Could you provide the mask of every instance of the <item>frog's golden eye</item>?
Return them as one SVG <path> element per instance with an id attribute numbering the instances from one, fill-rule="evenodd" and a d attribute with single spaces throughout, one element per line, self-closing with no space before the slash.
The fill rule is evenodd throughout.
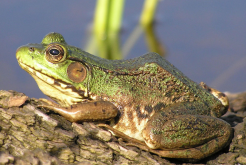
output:
<path id="1" fill-rule="evenodd" d="M 50 44 L 46 49 L 46 59 L 50 62 L 55 63 L 62 62 L 65 58 L 66 57 L 64 49 L 59 45 L 57 44 Z"/>

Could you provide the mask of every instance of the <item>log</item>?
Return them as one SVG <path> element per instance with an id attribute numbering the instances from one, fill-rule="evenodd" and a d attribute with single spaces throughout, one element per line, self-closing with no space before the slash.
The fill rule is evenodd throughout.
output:
<path id="1" fill-rule="evenodd" d="M 115 137 L 108 131 L 101 128 L 97 127 L 95 122 L 72 123 L 54 112 L 38 107 L 38 105 L 46 104 L 41 100 L 27 97 L 25 94 L 12 91 L 8 91 L 0 90 L 0 164 L 76 164 L 156 164 L 183 164 L 179 160 L 162 158 L 157 155 L 141 150 L 136 147 L 127 146 L 122 140 Z M 235 164 L 239 163 L 246 164 L 246 156 L 243 154 L 246 149 L 245 127 L 246 123 L 245 115 L 244 111 L 246 106 L 245 102 L 246 98 L 246 93 L 241 93 L 236 96 L 230 97 L 230 101 L 235 101 L 231 104 L 230 111 L 222 119 L 226 120 L 234 127 L 235 131 L 234 137 L 230 146 L 216 154 L 199 162 L 203 164 L 221 164 L 225 162 L 231 164 Z M 240 107 L 238 110 L 233 110 L 234 107 Z M 241 100 L 239 104 L 235 99 Z"/>

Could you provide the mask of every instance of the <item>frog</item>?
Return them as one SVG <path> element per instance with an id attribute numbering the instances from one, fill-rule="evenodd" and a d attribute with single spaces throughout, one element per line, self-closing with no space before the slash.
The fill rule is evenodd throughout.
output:
<path id="1" fill-rule="evenodd" d="M 41 43 L 29 44 L 19 47 L 16 52 L 16 57 L 20 67 L 29 73 L 35 80 L 43 93 L 55 101 L 46 105 L 41 105 L 42 108 L 46 108 L 59 114 L 71 122 L 103 122 L 99 126 L 109 130 L 115 136 L 121 137 L 128 142 L 128 144 L 158 155 L 162 157 L 191 161 L 198 161 L 218 152 L 230 144 L 233 132 L 231 126 L 225 121 L 219 118 L 228 111 L 229 101 L 225 94 L 215 89 L 208 86 L 202 82 L 199 84 L 191 80 L 163 57 L 154 52 L 150 52 L 142 56 L 131 59 L 123 60 L 110 60 L 101 58 L 93 55 L 77 47 L 67 44 L 63 36 L 59 33 L 52 32 L 46 35 L 43 39 Z"/>

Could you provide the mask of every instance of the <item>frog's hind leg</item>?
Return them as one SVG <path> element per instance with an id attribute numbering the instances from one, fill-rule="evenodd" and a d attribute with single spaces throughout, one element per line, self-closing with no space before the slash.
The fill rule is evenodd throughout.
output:
<path id="1" fill-rule="evenodd" d="M 148 147 L 151 148 L 149 151 L 157 154 L 164 157 L 173 158 L 185 159 L 192 160 L 197 160 L 202 159 L 220 150 L 229 144 L 232 136 L 232 130 L 229 124 L 222 120 L 208 116 L 194 115 L 170 115 L 167 120 L 167 116 L 163 116 L 164 113 L 158 112 L 149 120 L 143 132 L 143 136 Z"/>

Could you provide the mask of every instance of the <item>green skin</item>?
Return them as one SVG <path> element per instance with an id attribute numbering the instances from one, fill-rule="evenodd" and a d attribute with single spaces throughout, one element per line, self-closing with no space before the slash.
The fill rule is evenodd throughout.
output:
<path id="1" fill-rule="evenodd" d="M 203 83 L 197 84 L 188 78 L 176 68 L 162 57 L 155 53 L 149 53 L 143 56 L 129 60 L 109 60 L 100 58 L 92 55 L 78 48 L 68 45 L 61 34 L 55 33 L 50 33 L 43 38 L 42 44 L 29 44 L 18 48 L 16 55 L 18 61 L 21 67 L 33 76 L 42 92 L 60 104 L 51 103 L 41 106 L 53 110 L 73 122 L 106 120 L 111 121 L 109 125 L 101 125 L 107 128 L 117 136 L 120 136 L 129 141 L 133 145 L 157 154 L 164 157 L 184 159 L 191 161 L 196 161 L 204 158 L 220 150 L 229 144 L 232 134 L 232 130 L 229 124 L 218 118 L 226 112 L 228 107 L 228 100 L 224 94 L 212 88 L 210 88 Z"/>

